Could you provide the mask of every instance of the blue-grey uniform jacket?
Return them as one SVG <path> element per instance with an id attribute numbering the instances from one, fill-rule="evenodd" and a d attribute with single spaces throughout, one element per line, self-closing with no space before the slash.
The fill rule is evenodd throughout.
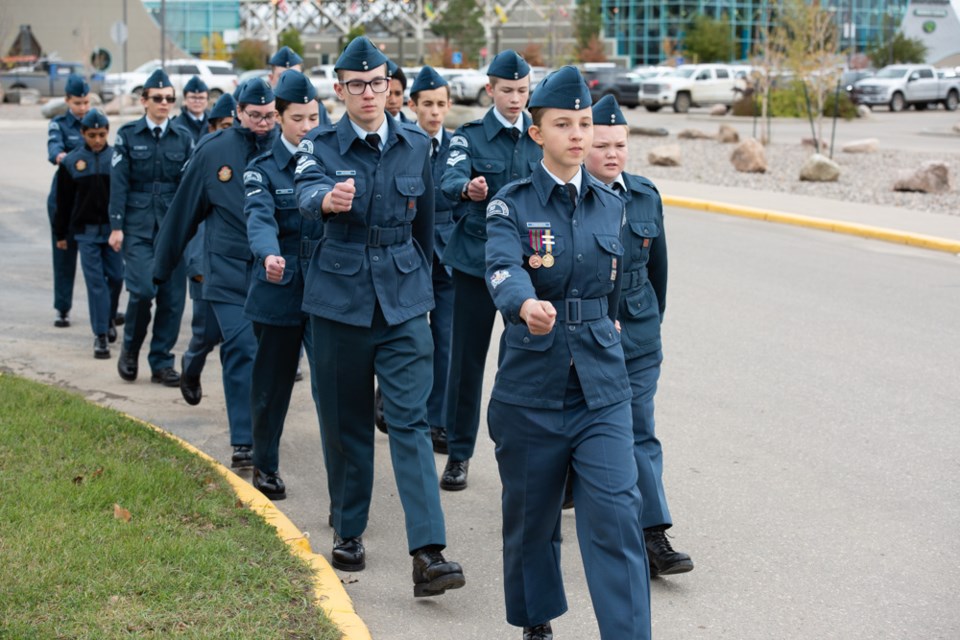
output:
<path id="1" fill-rule="evenodd" d="M 623 230 L 622 237 L 624 248 L 623 265 L 624 273 L 618 317 L 621 324 L 623 346 L 625 357 L 629 359 L 658 351 L 661 347 L 661 335 L 660 328 L 666 304 L 667 274 L 668 267 L 666 242 L 663 224 L 663 211 L 661 198 L 654 184 L 644 177 L 622 173 L 627 188 L 623 195 L 626 212 L 626 225 Z"/>
<path id="2" fill-rule="evenodd" d="M 197 121 L 185 110 L 171 120 L 171 124 L 186 130 L 192 137 L 195 144 L 207 133 L 208 123 L 208 115 L 205 111 L 202 120 Z"/>
<path id="3" fill-rule="evenodd" d="M 56 197 L 57 207 L 53 228 L 54 234 L 58 240 L 66 239 L 71 232 L 82 232 L 86 225 L 108 225 L 108 211 L 110 192 L 110 177 L 112 150 L 108 144 L 99 152 L 93 152 L 88 146 L 84 145 L 67 154 L 59 166 L 57 180 L 58 184 Z"/>
<path id="4" fill-rule="evenodd" d="M 398 123 L 392 118 L 387 118 L 388 132 L 382 151 L 378 153 L 358 136 L 346 115 L 336 125 L 316 128 L 307 135 L 299 146 L 296 191 L 301 213 L 309 219 L 322 219 L 321 205 L 324 197 L 337 182 L 353 179 L 356 190 L 351 211 L 326 216 L 322 243 L 311 259 L 306 278 L 303 309 L 310 314 L 354 326 L 371 327 L 378 302 L 387 324 L 396 325 L 430 311 L 434 306 L 431 276 L 434 217 L 434 189 L 426 134 L 416 126 Z"/>
<path id="5" fill-rule="evenodd" d="M 81 122 L 69 110 L 64 114 L 53 118 L 48 126 L 48 138 L 47 143 L 48 161 L 56 166 L 56 157 L 62 152 L 69 152 L 84 145 L 81 128 Z"/>
<path id="6" fill-rule="evenodd" d="M 275 129 L 259 139 L 245 127 L 236 127 L 215 132 L 202 138 L 184 171 L 182 180 L 171 205 L 169 214 L 160 229 L 155 245 L 156 260 L 153 278 L 164 282 L 176 266 L 200 222 L 206 221 L 204 233 L 203 300 L 243 305 L 247 294 L 253 257 L 247 240 L 242 174 L 251 159 L 269 149 L 276 134 Z"/>
<path id="7" fill-rule="evenodd" d="M 193 147 L 193 139 L 180 128 L 168 124 L 163 135 L 156 142 L 145 116 L 135 121 L 125 124 L 117 132 L 112 162 L 109 216 L 112 230 L 122 230 L 123 234 L 152 240 L 165 215 L 180 182 L 182 169 Z"/>
<path id="8" fill-rule="evenodd" d="M 442 192 L 449 198 L 460 202 L 463 186 L 474 177 L 484 176 L 488 187 L 488 199 L 482 202 L 466 201 L 461 219 L 457 222 L 444 253 L 444 264 L 481 279 L 485 270 L 484 244 L 487 237 L 485 215 L 487 202 L 505 185 L 515 180 L 529 176 L 542 157 L 541 149 L 525 132 L 516 143 L 494 114 L 493 106 L 482 119 L 466 123 L 457 129 L 451 141 L 447 163 L 441 183 Z M 522 113 L 522 128 L 526 132 L 531 123 L 530 115 Z"/>
<path id="9" fill-rule="evenodd" d="M 434 184 L 435 202 L 435 220 L 434 251 L 438 258 L 442 259 L 443 253 L 453 231 L 455 224 L 461 215 L 462 207 L 459 197 L 453 199 L 449 198 L 441 191 L 441 180 L 446 168 L 446 163 L 449 153 L 452 136 L 445 128 L 442 133 L 442 138 L 435 157 L 431 156 L 432 171 Z"/>
<path id="10" fill-rule="evenodd" d="M 322 235 L 322 221 L 305 219 L 300 213 L 295 194 L 294 176 L 296 159 L 278 135 L 271 150 L 253 160 L 243 174 L 245 193 L 244 208 L 249 246 L 254 258 L 254 271 L 245 305 L 245 316 L 253 321 L 278 326 L 299 326 L 306 317 L 302 310 L 304 276 L 310 258 Z M 263 264 L 264 259 L 270 255 L 282 256 L 286 262 L 280 283 L 268 282 Z"/>
<path id="11" fill-rule="evenodd" d="M 571 205 L 559 186 L 540 164 L 530 177 L 507 185 L 489 202 L 486 219 L 488 235 L 486 283 L 494 302 L 507 321 L 500 345 L 499 366 L 491 397 L 508 404 L 562 410 L 571 365 L 575 365 L 587 405 L 593 409 L 630 399 L 631 393 L 620 336 L 614 325 L 619 296 L 623 248 L 620 237 L 624 206 L 617 195 L 581 169 L 583 180 L 576 209 L 571 213 Z M 557 312 L 557 322 L 549 335 L 532 335 L 519 315 L 522 304 L 529 298 L 551 301 Z M 535 252 L 544 257 L 549 251 L 556 263 L 551 267 L 532 268 L 530 258 Z"/>

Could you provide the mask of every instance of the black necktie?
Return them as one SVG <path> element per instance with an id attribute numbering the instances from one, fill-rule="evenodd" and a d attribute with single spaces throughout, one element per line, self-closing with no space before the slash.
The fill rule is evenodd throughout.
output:
<path id="1" fill-rule="evenodd" d="M 153 128 L 153 134 L 155 141 L 159 141 L 162 131 L 161 127 L 158 126 Z"/>
<path id="2" fill-rule="evenodd" d="M 375 150 L 379 152 L 380 136 L 376 133 L 370 133 L 365 136 L 365 141 Z"/>
<path id="3" fill-rule="evenodd" d="M 431 141 L 432 149 L 432 157 L 435 157 L 438 153 L 439 145 L 439 141 L 435 138 L 434 137 Z"/>
<path id="4" fill-rule="evenodd" d="M 515 127 L 509 127 L 507 129 L 513 141 L 515 142 L 519 139 L 520 135 L 520 131 Z"/>
<path id="5" fill-rule="evenodd" d="M 577 189 L 575 185 L 571 183 L 564 184 L 567 194 L 574 208 L 576 207 L 577 203 L 578 193 Z"/>

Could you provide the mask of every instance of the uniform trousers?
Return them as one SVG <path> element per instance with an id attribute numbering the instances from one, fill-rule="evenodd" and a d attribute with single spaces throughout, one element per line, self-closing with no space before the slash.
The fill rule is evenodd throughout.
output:
<path id="1" fill-rule="evenodd" d="M 334 529 L 344 538 L 360 536 L 366 528 L 373 484 L 374 440 L 374 374 L 382 394 L 392 463 L 399 496 L 404 510 L 408 549 L 412 552 L 426 545 L 446 546 L 445 525 L 439 494 L 438 480 L 426 412 L 426 403 L 432 384 L 432 344 L 426 313 L 394 326 L 388 325 L 378 304 L 371 327 L 359 327 L 312 315 L 314 365 L 321 379 L 317 384 L 321 432 L 327 469 Z"/>
<path id="2" fill-rule="evenodd" d="M 454 303 L 446 409 L 446 423 L 449 460 L 468 460 L 473 456 L 479 428 L 484 370 L 493 327 L 497 312 L 484 280 L 467 274 L 454 268 L 453 273 Z"/>
<path id="3" fill-rule="evenodd" d="M 95 336 L 107 334 L 111 321 L 115 318 L 123 283 L 123 261 L 120 253 L 114 251 L 108 244 L 110 225 L 86 225 L 82 233 L 75 235 L 87 291 L 88 307 L 92 330 Z"/>
<path id="4" fill-rule="evenodd" d="M 441 264 L 439 259 L 434 253 L 432 277 L 435 307 L 430 313 L 430 329 L 434 345 L 433 368 L 433 386 L 428 399 L 428 421 L 431 427 L 446 427 L 445 406 L 450 359 L 450 355 L 454 294 L 452 277 L 445 266 Z"/>
<path id="5" fill-rule="evenodd" d="M 244 308 L 242 304 L 209 301 L 216 318 L 223 340 L 220 349 L 220 357 L 222 365 L 222 380 L 224 389 L 230 434 L 230 445 L 235 446 L 252 446 L 251 391 L 251 381 L 253 373 L 253 364 L 257 347 L 251 321 L 244 317 Z"/>
<path id="6" fill-rule="evenodd" d="M 631 408 L 633 419 L 634 450 L 638 471 L 638 486 L 643 497 L 643 507 L 641 515 L 641 527 L 646 528 L 673 525 L 668 506 L 662 481 L 663 465 L 661 444 L 655 434 L 654 401 L 662 360 L 662 350 L 627 360 L 626 363 L 632 390 Z"/>
<path id="7" fill-rule="evenodd" d="M 626 401 L 592 410 L 586 404 L 575 369 L 571 368 L 563 409 L 553 410 L 517 406 L 491 399 L 487 413 L 502 482 L 504 589 L 508 623 L 517 626 L 533 626 L 561 616 L 567 609 L 560 564 L 561 545 L 557 533 L 568 465 L 573 465 L 577 533 L 588 586 L 603 640 L 637 640 L 651 637 L 649 581 L 646 553 L 638 515 L 642 501 L 637 485 L 637 470 L 631 447 L 630 406 Z"/>
<path id="8" fill-rule="evenodd" d="M 77 242 L 72 233 L 67 234 L 67 250 L 61 250 L 56 247 L 57 238 L 52 232 L 56 209 L 57 174 L 55 173 L 47 203 L 48 217 L 50 222 L 53 272 L 54 298 L 54 308 L 65 315 L 71 311 L 78 255 L 78 247 Z"/>
<path id="9" fill-rule="evenodd" d="M 251 386 L 251 405 L 253 437 L 253 461 L 256 468 L 266 473 L 277 473 L 279 466 L 279 444 L 289 406 L 300 356 L 301 345 L 305 345 L 308 353 L 312 353 L 312 331 L 306 318 L 297 326 L 282 326 L 253 322 L 253 329 L 257 342 Z M 312 367 L 312 358 L 307 358 L 311 368 L 311 391 L 316 405 L 317 401 L 316 382 L 320 374 Z"/>
<path id="10" fill-rule="evenodd" d="M 151 318 L 151 304 L 156 299 L 156 313 L 153 324 L 153 332 L 148 360 L 152 372 L 174 366 L 172 350 L 178 337 L 186 299 L 186 284 L 185 267 L 182 259 L 171 273 L 168 280 L 158 285 L 153 284 L 154 245 L 152 239 L 125 234 L 123 242 L 123 254 L 125 266 L 124 277 L 128 293 L 128 302 L 124 327 L 123 350 L 134 354 L 139 353 L 144 341 Z"/>
<path id="11" fill-rule="evenodd" d="M 182 357 L 182 375 L 200 377 L 208 354 L 221 342 L 221 337 L 219 325 L 209 303 L 202 296 L 202 284 L 191 279 L 188 284 L 192 300 L 191 339 Z"/>

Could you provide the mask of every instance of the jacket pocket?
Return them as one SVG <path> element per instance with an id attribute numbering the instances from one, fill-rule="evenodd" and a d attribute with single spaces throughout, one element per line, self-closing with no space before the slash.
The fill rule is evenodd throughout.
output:
<path id="1" fill-rule="evenodd" d="M 319 278 L 322 294 L 317 300 L 319 304 L 337 310 L 347 309 L 360 285 L 356 276 L 360 272 L 364 261 L 364 253 L 345 249 L 324 243 L 320 247 L 317 253 L 318 257 L 317 266 L 325 274 Z"/>
<path id="2" fill-rule="evenodd" d="M 600 249 L 597 254 L 597 278 L 602 283 L 612 283 L 616 280 L 617 270 L 621 267 L 620 263 L 623 252 L 623 246 L 619 236 L 607 234 L 594 234 L 595 238 Z"/>

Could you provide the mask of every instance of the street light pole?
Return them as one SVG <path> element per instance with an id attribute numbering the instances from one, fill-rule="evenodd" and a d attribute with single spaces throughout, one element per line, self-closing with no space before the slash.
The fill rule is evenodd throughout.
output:
<path id="1" fill-rule="evenodd" d="M 161 28 L 161 41 L 160 45 L 161 59 L 161 67 L 165 67 L 166 39 L 166 25 L 165 14 L 166 0 L 161 0 L 160 16 Z"/>

